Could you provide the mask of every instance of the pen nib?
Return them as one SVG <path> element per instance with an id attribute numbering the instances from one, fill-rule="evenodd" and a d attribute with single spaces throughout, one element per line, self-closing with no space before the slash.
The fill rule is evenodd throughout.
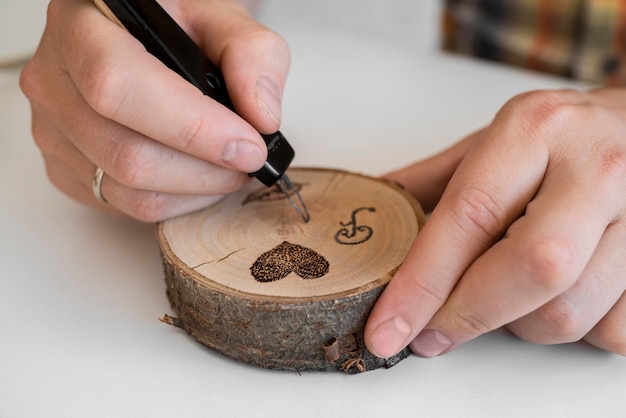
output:
<path id="1" fill-rule="evenodd" d="M 310 220 L 310 216 L 307 208 L 300 194 L 297 189 L 295 189 L 289 178 L 284 174 L 283 174 L 277 182 L 276 185 L 286 197 L 291 205 L 302 218 L 305 223 L 306 223 Z M 293 195 L 297 196 L 298 202 L 295 201 L 292 197 Z"/>

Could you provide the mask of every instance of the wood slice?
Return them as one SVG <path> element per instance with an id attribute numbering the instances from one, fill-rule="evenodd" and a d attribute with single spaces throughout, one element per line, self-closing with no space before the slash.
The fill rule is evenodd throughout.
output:
<path id="1" fill-rule="evenodd" d="M 399 187 L 386 181 L 343 171 L 319 169 L 290 169 L 289 176 L 307 204 L 312 219 L 306 224 L 278 189 L 264 187 L 257 181 L 204 210 L 163 222 L 158 225 L 158 237 L 164 264 L 168 297 L 178 318 L 165 317 L 166 321 L 182 328 L 201 343 L 235 359 L 262 367 L 287 370 L 341 370 L 352 373 L 392 366 L 409 354 L 408 349 L 391 359 L 378 359 L 367 351 L 363 342 L 363 330 L 367 316 L 385 286 L 399 267 L 424 221 L 424 215 L 418 203 Z"/>

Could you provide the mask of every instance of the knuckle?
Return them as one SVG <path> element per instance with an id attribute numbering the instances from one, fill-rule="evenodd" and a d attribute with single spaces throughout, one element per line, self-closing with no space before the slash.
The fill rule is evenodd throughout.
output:
<path id="1" fill-rule="evenodd" d="M 447 298 L 448 294 L 445 290 L 441 289 L 436 286 L 436 282 L 431 281 L 423 282 L 418 280 L 416 275 L 412 275 L 406 284 L 407 288 L 403 290 L 403 293 L 410 295 L 426 295 L 434 301 L 435 305 L 439 306 L 443 305 Z"/>
<path id="2" fill-rule="evenodd" d="M 63 176 L 60 169 L 59 170 L 59 165 L 55 163 L 45 156 L 44 155 L 45 171 L 47 177 L 54 186 L 66 194 L 69 194 L 65 191 L 67 187 L 66 188 L 67 181 L 63 181 Z"/>
<path id="3" fill-rule="evenodd" d="M 619 148 L 615 147 L 611 147 L 600 151 L 599 155 L 601 155 L 600 166 L 600 175 L 605 178 L 603 180 L 612 183 L 616 181 L 624 185 L 624 181 L 626 178 L 626 151 L 623 147 Z"/>
<path id="4" fill-rule="evenodd" d="M 120 141 L 120 145 L 114 158 L 111 169 L 109 173 L 119 182 L 131 188 L 140 189 L 149 188 L 152 184 L 157 169 L 156 164 L 151 158 L 146 158 L 146 154 L 145 147 L 137 141 Z"/>
<path id="5" fill-rule="evenodd" d="M 108 60 L 103 57 L 95 56 L 91 56 L 90 59 L 86 59 L 82 69 L 83 73 L 80 78 L 81 84 L 80 88 L 84 98 L 91 107 L 98 113 L 110 119 L 115 119 L 120 110 L 122 105 L 129 95 L 131 90 L 131 84 L 128 71 L 124 64 L 114 60 Z"/>
<path id="6" fill-rule="evenodd" d="M 478 186 L 471 186 L 463 189 L 459 192 L 454 200 L 453 213 L 453 219 L 458 220 L 468 220 L 468 225 L 464 222 L 458 226 L 469 236 L 475 236 L 477 230 L 481 233 L 490 240 L 494 240 L 498 238 L 506 227 L 507 221 L 506 211 L 491 197 L 490 193 L 484 191 L 482 187 Z"/>
<path id="7" fill-rule="evenodd" d="M 193 118 L 191 123 L 185 124 L 185 126 L 177 135 L 174 140 L 180 150 L 189 154 L 196 154 L 199 149 L 207 150 L 207 143 L 211 143 L 214 141 L 207 141 L 208 138 L 213 138 L 212 134 L 213 128 L 211 123 L 204 117 Z M 212 156 L 215 160 L 220 156 L 216 154 Z M 217 152 L 216 148 L 212 153 L 209 147 L 209 152 L 212 154 Z"/>
<path id="8" fill-rule="evenodd" d="M 566 109 L 568 101 L 565 100 L 562 94 L 562 90 L 535 90 L 520 94 L 511 99 L 510 104 L 514 105 L 513 108 L 517 108 L 529 118 L 536 122 L 537 121 L 547 120 L 560 114 L 561 110 Z"/>
<path id="9" fill-rule="evenodd" d="M 290 59 L 290 52 L 289 47 L 285 39 L 281 36 L 275 32 L 268 32 L 266 41 L 270 46 L 274 53 L 280 56 L 288 62 Z"/>
<path id="10" fill-rule="evenodd" d="M 241 45 L 236 46 L 243 48 L 253 47 L 257 51 L 262 51 L 266 53 L 270 53 L 272 57 L 289 61 L 290 57 L 290 51 L 287 42 L 282 36 L 275 32 L 264 28 L 263 30 L 254 32 L 248 39 L 240 38 Z"/>
<path id="11" fill-rule="evenodd" d="M 36 145 L 44 156 L 55 153 L 57 147 L 54 146 L 54 143 L 46 132 L 42 125 L 42 121 L 38 118 L 32 117 L 31 128 L 32 137 Z"/>
<path id="12" fill-rule="evenodd" d="M 573 244 L 567 240 L 562 238 L 548 237 L 541 237 L 530 241 L 519 252 L 516 257 L 521 268 L 534 285 L 539 287 L 544 291 L 556 294 L 568 288 L 577 277 L 577 273 L 576 268 L 578 256 Z"/>
<path id="13" fill-rule="evenodd" d="M 164 194 L 157 192 L 137 191 L 130 206 L 130 215 L 134 218 L 141 221 L 149 223 L 153 223 L 161 221 L 166 218 L 167 210 L 167 203 Z"/>
<path id="14" fill-rule="evenodd" d="M 571 126 L 570 122 L 577 119 L 580 111 L 580 107 L 565 98 L 564 92 L 573 93 L 573 91 L 557 90 L 537 90 L 517 95 L 505 105 L 504 109 L 517 115 L 522 123 L 521 129 L 530 137 L 548 138 L 554 135 L 541 135 L 547 130 L 553 132 L 564 127 Z"/>
<path id="15" fill-rule="evenodd" d="M 46 161 L 52 163 L 59 163 L 68 164 L 67 161 L 71 159 L 71 155 L 75 152 L 75 147 L 66 137 L 50 132 L 48 122 L 37 116 L 35 111 L 32 116 L 31 129 L 32 137 L 37 147 Z"/>
<path id="16" fill-rule="evenodd" d="M 25 65 L 22 69 L 19 80 L 19 86 L 24 95 L 31 101 L 37 97 L 38 89 L 34 88 L 37 84 L 37 74 L 36 65 L 34 59 L 25 64 Z"/>
<path id="17" fill-rule="evenodd" d="M 289 47 L 285 39 L 275 32 L 271 31 L 264 27 L 260 29 L 256 26 L 252 26 L 248 32 L 234 37 L 225 47 L 222 53 L 222 62 L 232 62 L 244 59 L 249 60 L 249 57 L 262 57 L 260 62 L 271 63 L 271 71 L 276 72 L 284 78 L 291 64 L 291 55 Z"/>
<path id="18" fill-rule="evenodd" d="M 577 309 L 563 297 L 559 296 L 537 310 L 537 318 L 541 325 L 550 331 L 549 340 L 543 342 L 555 344 L 574 342 L 583 338 L 587 331 L 586 326 L 586 322 Z"/>
<path id="19" fill-rule="evenodd" d="M 471 337 L 481 335 L 496 328 L 485 319 L 471 313 L 458 311 L 455 315 L 453 322 L 456 331 Z"/>
<path id="20" fill-rule="evenodd" d="M 45 82 L 50 77 L 46 75 L 46 68 L 47 64 L 43 62 L 38 52 L 35 52 L 34 57 L 25 64 L 20 73 L 18 81 L 19 88 L 26 98 L 33 104 L 37 104 L 44 108 L 52 106 L 57 106 L 56 101 L 51 96 L 49 92 L 50 89 Z"/>

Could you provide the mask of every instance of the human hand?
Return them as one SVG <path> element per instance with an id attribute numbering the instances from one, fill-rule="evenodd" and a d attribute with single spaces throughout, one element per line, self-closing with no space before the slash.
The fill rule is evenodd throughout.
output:
<path id="1" fill-rule="evenodd" d="M 48 175 L 55 186 L 75 200 L 88 205 L 122 213 L 147 222 L 162 220 L 210 205 L 224 194 L 235 191 L 249 181 L 247 174 L 261 168 L 267 156 L 267 147 L 258 132 L 269 133 L 277 131 L 280 125 L 282 94 L 289 67 L 289 51 L 283 39 L 254 20 L 240 4 L 230 0 L 164 0 L 159 2 L 223 72 L 233 103 L 241 117 L 206 96 L 147 52 L 130 34 L 107 19 L 90 0 L 52 0 L 49 5 L 47 25 L 36 53 L 23 70 L 20 85 L 31 104 L 33 136 L 44 157 Z M 102 193 L 109 204 L 98 201 L 91 192 L 91 181 L 97 165 L 103 169 Z"/>
<path id="2" fill-rule="evenodd" d="M 438 203 L 409 252 L 404 263 L 381 296 L 370 315 L 365 332 L 367 347 L 382 358 L 392 356 L 408 345 L 418 355 L 430 357 L 445 353 L 482 334 L 503 326 L 522 339 L 541 344 L 556 344 L 582 340 L 605 350 L 626 356 L 626 89 L 594 89 L 586 93 L 568 90 L 531 92 L 515 97 L 504 106 L 489 126 L 437 156 L 385 176 L 402 184 L 430 209 Z"/>

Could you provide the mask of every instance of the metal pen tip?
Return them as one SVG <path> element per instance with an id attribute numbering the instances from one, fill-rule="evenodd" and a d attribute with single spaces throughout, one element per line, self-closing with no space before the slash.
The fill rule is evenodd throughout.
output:
<path id="1" fill-rule="evenodd" d="M 306 206 L 298 190 L 294 187 L 292 183 L 285 173 L 279 179 L 276 184 L 276 185 L 286 197 L 291 205 L 302 218 L 305 223 L 309 222 L 310 218 L 310 215 Z M 292 198 L 293 194 L 297 196 L 298 202 L 297 202 Z"/>

